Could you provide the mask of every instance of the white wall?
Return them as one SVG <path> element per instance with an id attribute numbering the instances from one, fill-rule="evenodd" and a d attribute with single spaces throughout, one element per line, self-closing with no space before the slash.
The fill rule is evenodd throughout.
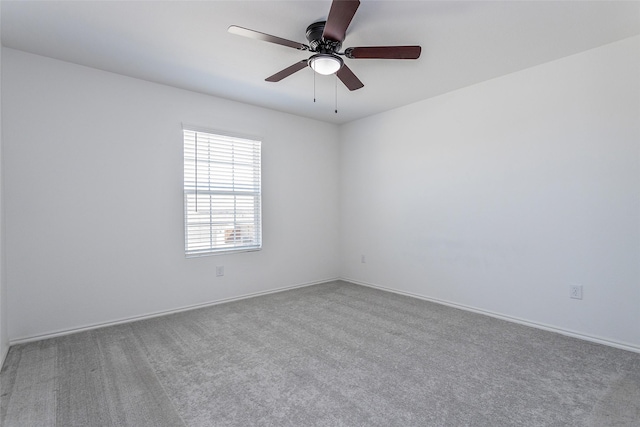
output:
<path id="1" fill-rule="evenodd" d="M 341 236 L 343 252 L 342 276 L 352 280 L 474 308 L 640 349 L 640 37 L 635 37 L 341 126 Z M 569 284 L 584 285 L 584 300 L 569 300 Z M 361 254 L 366 255 L 366 264 L 361 263 Z"/>
<path id="2" fill-rule="evenodd" d="M 337 228 L 338 150 L 337 126 L 125 77 L 5 48 L 2 65 L 3 92 L 7 287 L 9 338 L 15 340 L 278 288 L 334 279 L 338 272 Z M 182 123 L 259 137 L 263 140 L 263 251 L 185 259 L 183 233 L 182 158 Z M 225 266 L 225 277 L 215 277 L 215 265 Z"/>
<path id="3" fill-rule="evenodd" d="M 0 370 L 1 369 L 8 350 L 7 312 L 6 303 L 6 293 L 4 259 L 4 205 L 3 201 L 4 197 L 3 184 L 4 186 L 3 173 L 3 165 L 2 120 L 2 111 L 1 107 L 2 91 L 2 87 L 1 83 L 2 77 L 1 71 L 2 67 L 2 51 L 0 47 Z M 0 45 L 1 47 L 1 35 L 0 37 Z"/>

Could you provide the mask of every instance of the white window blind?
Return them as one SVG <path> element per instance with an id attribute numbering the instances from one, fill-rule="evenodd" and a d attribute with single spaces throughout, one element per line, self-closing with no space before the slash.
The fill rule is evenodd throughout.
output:
<path id="1" fill-rule="evenodd" d="M 261 234 L 261 142 L 257 141 L 184 129 L 184 197 L 185 219 L 185 252 L 187 257 L 234 251 L 258 250 L 262 247 Z"/>

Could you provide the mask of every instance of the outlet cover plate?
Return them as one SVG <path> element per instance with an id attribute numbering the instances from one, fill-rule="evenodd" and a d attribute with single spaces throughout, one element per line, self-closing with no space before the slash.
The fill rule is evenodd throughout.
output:
<path id="1" fill-rule="evenodd" d="M 583 286 L 581 285 L 570 285 L 569 294 L 571 299 L 580 299 L 580 301 L 583 297 Z"/>

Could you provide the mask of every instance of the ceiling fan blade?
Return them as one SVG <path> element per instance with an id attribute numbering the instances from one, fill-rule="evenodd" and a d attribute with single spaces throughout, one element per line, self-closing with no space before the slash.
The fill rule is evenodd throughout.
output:
<path id="1" fill-rule="evenodd" d="M 337 77 L 341 80 L 350 91 L 353 91 L 362 88 L 364 85 L 351 70 L 345 63 L 336 73 Z"/>
<path id="2" fill-rule="evenodd" d="M 360 0 L 333 0 L 325 25 L 322 37 L 329 40 L 342 42 L 345 37 L 347 29 L 360 4 Z"/>
<path id="3" fill-rule="evenodd" d="M 418 59 L 421 53 L 421 46 L 380 46 L 378 47 L 353 47 L 345 49 L 345 56 L 352 59 Z"/>
<path id="4" fill-rule="evenodd" d="M 307 60 L 303 60 L 298 62 L 267 78 L 265 80 L 269 82 L 277 82 L 293 74 L 298 71 L 302 70 L 303 68 L 307 67 Z"/>
<path id="5" fill-rule="evenodd" d="M 294 48 L 300 50 L 308 50 L 309 46 L 293 41 L 267 34 L 237 26 L 233 25 L 228 28 L 228 32 L 238 35 L 254 39 L 273 43 L 285 46 Z"/>

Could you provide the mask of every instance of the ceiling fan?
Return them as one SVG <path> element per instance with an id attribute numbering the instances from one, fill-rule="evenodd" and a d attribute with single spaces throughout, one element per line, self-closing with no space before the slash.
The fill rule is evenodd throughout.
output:
<path id="1" fill-rule="evenodd" d="M 314 53 L 313 55 L 290 66 L 265 79 L 269 82 L 277 82 L 309 66 L 317 73 L 325 75 L 335 74 L 351 92 L 365 86 L 344 62 L 340 55 L 350 59 L 418 59 L 422 50 L 420 46 L 392 46 L 350 47 L 341 52 L 339 51 L 345 38 L 346 31 L 354 16 L 360 4 L 360 0 L 333 0 L 327 20 L 313 23 L 306 28 L 306 35 L 309 45 L 303 44 L 253 30 L 233 25 L 229 27 L 228 31 L 234 34 Z"/>

